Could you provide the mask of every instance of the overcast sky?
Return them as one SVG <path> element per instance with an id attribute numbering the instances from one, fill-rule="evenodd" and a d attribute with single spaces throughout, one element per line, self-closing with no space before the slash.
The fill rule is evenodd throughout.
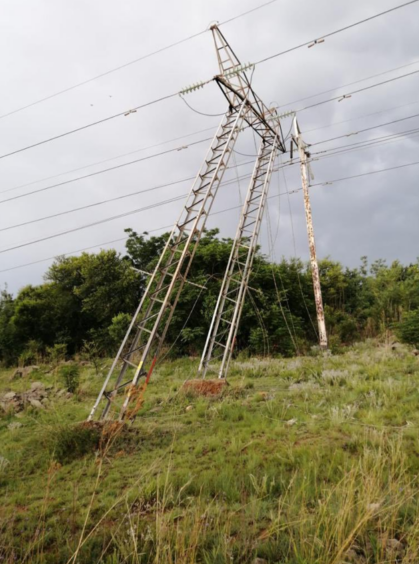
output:
<path id="1" fill-rule="evenodd" d="M 2 88 L 0 94 L 0 115 L 4 114 L 208 28 L 214 20 L 224 21 L 263 3 L 256 0 L 156 0 L 152 2 L 97 0 L 2 0 L 1 18 Z M 255 67 L 253 86 L 267 104 L 274 102 L 291 110 L 419 69 L 419 2 L 332 37 L 310 49 L 305 47 Z M 122 163 L 210 137 L 221 118 L 203 116 L 190 110 L 178 96 L 153 106 L 0 160 L 0 199 L 11 197 Z M 37 105 L 0 119 L 0 154 L 4 154 L 174 92 L 217 73 L 216 57 L 210 31 L 189 41 Z M 418 165 L 311 189 L 311 195 L 318 257 L 330 256 L 349 266 L 357 266 L 362 255 L 410 263 L 419 256 L 419 211 Z M 243 63 L 258 60 L 402 3 L 396 0 L 278 0 L 272 4 L 224 25 L 221 29 Z M 0 229 L 125 194 L 194 176 L 206 155 L 208 140 L 193 146 L 94 177 L 0 204 Z M 307 142 L 313 143 L 419 113 L 419 74 L 302 112 L 297 115 Z M 125 227 L 147 232 L 172 224 L 181 210 L 181 201 L 0 254 L 0 271 L 124 237 Z M 187 182 L 0 233 L 0 250 L 66 231 L 188 192 L 191 183 Z M 404 136 L 396 141 L 312 162 L 314 184 L 380 169 L 418 161 L 418 136 Z M 269 215 L 275 240 L 273 255 L 309 258 L 302 196 L 301 192 L 269 200 Z M 0 284 L 15 292 L 26 284 L 39 284 L 51 260 L 0 274 Z M 226 102 L 214 83 L 186 97 L 189 104 L 199 112 L 218 115 L 226 110 Z M 419 118 L 415 118 L 321 145 L 315 151 L 419 128 Z M 247 189 L 245 181 L 220 188 L 214 211 L 237 205 Z M 300 187 L 297 165 L 273 175 L 270 195 Z M 239 213 L 235 210 L 210 217 L 209 227 L 219 226 L 222 236 L 233 236 Z M 417 64 L 302 102 L 294 101 L 417 61 Z M 255 152 L 253 136 L 244 134 L 236 146 L 238 152 L 251 154 Z M 266 217 L 261 235 L 262 251 L 270 251 Z M 68 171 L 134 151 L 138 152 L 72 173 Z M 124 249 L 123 241 L 102 248 Z M 176 142 L 171 139 L 209 129 Z M 238 173 L 250 172 L 250 165 L 241 166 Z M 236 163 L 250 160 L 236 153 Z M 39 182 L 14 190 L 10 189 L 35 181 Z M 140 149 L 165 142 L 159 147 Z"/>

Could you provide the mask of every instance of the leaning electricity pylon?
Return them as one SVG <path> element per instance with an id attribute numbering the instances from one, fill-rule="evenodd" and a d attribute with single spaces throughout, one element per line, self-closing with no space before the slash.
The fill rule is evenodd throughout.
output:
<path id="1" fill-rule="evenodd" d="M 263 146 L 270 147 L 271 155 L 278 150 L 286 152 L 280 124 L 277 118 L 274 128 L 270 122 L 276 113 L 267 108 L 254 91 L 245 72 L 251 65 L 242 66 L 217 26 L 212 26 L 220 72 L 215 79 L 227 100 L 229 107 L 215 135 L 206 158 L 194 182 L 183 210 L 174 226 L 127 331 L 88 418 L 92 420 L 101 402 L 105 398 L 105 404 L 100 416 L 101 420 L 109 417 L 111 408 L 115 403 L 118 391 L 125 390 L 125 397 L 119 409 L 119 419 L 132 418 L 135 414 L 127 408 L 138 393 L 138 380 L 145 375 L 147 382 L 154 368 L 178 301 L 190 269 L 194 256 L 237 138 L 245 122 L 261 137 Z M 134 368 L 134 374 L 127 374 L 129 368 Z M 263 162 L 258 158 L 259 167 Z"/>
<path id="2" fill-rule="evenodd" d="M 301 174 L 308 238 L 310 255 L 310 259 L 315 301 L 319 336 L 319 346 L 323 349 L 327 349 L 328 345 L 323 304 L 318 264 L 317 258 L 311 207 L 309 191 L 309 182 L 310 174 L 308 160 L 307 146 L 303 140 L 296 117 L 294 117 L 293 129 L 294 129 L 293 141 L 296 145 L 299 153 L 300 160 Z"/>

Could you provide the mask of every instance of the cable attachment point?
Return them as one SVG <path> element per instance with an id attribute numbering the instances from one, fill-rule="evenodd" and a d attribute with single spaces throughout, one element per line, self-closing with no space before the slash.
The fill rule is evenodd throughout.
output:
<path id="1" fill-rule="evenodd" d="M 132 109 L 130 110 L 123 115 L 125 116 L 129 116 L 129 115 L 137 112 L 137 110 L 136 109 Z"/>
<path id="2" fill-rule="evenodd" d="M 195 83 L 181 90 L 179 93 L 180 96 L 190 93 L 204 87 L 208 82 L 201 81 L 196 83 Z"/>
<path id="3" fill-rule="evenodd" d="M 308 44 L 308 48 L 312 48 L 314 46 L 325 42 L 325 39 L 323 38 L 321 39 L 317 39 L 312 43 L 309 45 Z"/>
<path id="4" fill-rule="evenodd" d="M 342 96 L 338 101 L 339 102 L 343 101 L 343 100 L 351 98 L 353 96 L 350 94 L 346 95 L 346 94 Z"/>
<path id="5" fill-rule="evenodd" d="M 294 117 L 296 116 L 296 112 L 294 111 L 290 111 L 280 114 L 272 115 L 268 117 L 266 117 L 266 121 L 270 121 L 283 119 L 289 117 Z"/>
<path id="6" fill-rule="evenodd" d="M 296 116 L 296 112 L 291 110 L 278 115 L 277 118 L 279 119 L 283 119 L 289 117 L 294 117 Z"/>
<path id="7" fill-rule="evenodd" d="M 250 63 L 245 64 L 241 64 L 226 72 L 224 74 L 225 77 L 230 77 L 254 68 L 255 66 L 254 64 L 249 62 Z"/>

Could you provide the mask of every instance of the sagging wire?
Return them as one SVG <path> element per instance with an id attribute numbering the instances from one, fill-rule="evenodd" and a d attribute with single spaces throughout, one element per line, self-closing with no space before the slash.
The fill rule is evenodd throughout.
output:
<path id="1" fill-rule="evenodd" d="M 187 106 L 189 109 L 198 114 L 201 115 L 208 117 L 220 117 L 225 115 L 225 112 L 221 113 L 214 114 L 210 114 L 202 112 L 199 111 L 195 109 L 188 103 L 184 97 L 185 96 L 180 96 L 180 97 Z"/>

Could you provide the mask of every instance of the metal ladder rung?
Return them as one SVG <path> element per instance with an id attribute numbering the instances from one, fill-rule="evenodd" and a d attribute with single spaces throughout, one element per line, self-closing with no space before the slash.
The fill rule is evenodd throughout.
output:
<path id="1" fill-rule="evenodd" d="M 139 330 L 144 331 L 149 334 L 152 334 L 152 331 L 145 327 L 140 325 L 137 326 Z"/>
<path id="2" fill-rule="evenodd" d="M 251 203 L 258 198 L 260 198 L 262 196 L 263 192 L 264 191 L 260 192 L 256 190 L 253 190 L 253 194 L 256 193 L 256 196 L 253 197 L 248 200 L 248 204 Z"/>
<path id="3" fill-rule="evenodd" d="M 123 357 L 122 356 L 122 361 L 132 367 L 136 369 L 137 367 L 138 366 L 132 363 L 132 362 L 127 359 Z M 133 350 L 132 352 L 134 352 Z M 131 352 L 130 354 L 132 354 Z"/>
<path id="4" fill-rule="evenodd" d="M 165 290 L 169 288 L 170 284 L 168 284 L 157 290 L 150 295 L 150 299 L 153 299 L 153 301 L 162 301 L 157 298 L 153 297 L 159 294 L 159 293 L 164 291 Z"/>
<path id="5" fill-rule="evenodd" d="M 158 312 L 155 313 L 148 316 L 140 322 L 143 323 L 144 323 L 157 316 L 158 314 Z"/>
<path id="6" fill-rule="evenodd" d="M 204 201 L 205 198 L 200 198 L 202 199 L 198 200 L 192 204 L 190 205 L 192 206 L 186 207 L 185 208 L 188 212 L 189 213 L 193 208 L 193 207 L 197 205 L 203 201 Z"/>
<path id="7" fill-rule="evenodd" d="M 200 186 L 195 190 L 192 192 L 196 195 L 202 191 L 208 186 L 211 184 L 211 181 L 208 182 Z"/>
<path id="8" fill-rule="evenodd" d="M 186 221 L 181 225 L 180 224 L 179 229 L 181 229 L 186 225 L 190 223 L 195 220 L 198 216 L 198 215 Z"/>

